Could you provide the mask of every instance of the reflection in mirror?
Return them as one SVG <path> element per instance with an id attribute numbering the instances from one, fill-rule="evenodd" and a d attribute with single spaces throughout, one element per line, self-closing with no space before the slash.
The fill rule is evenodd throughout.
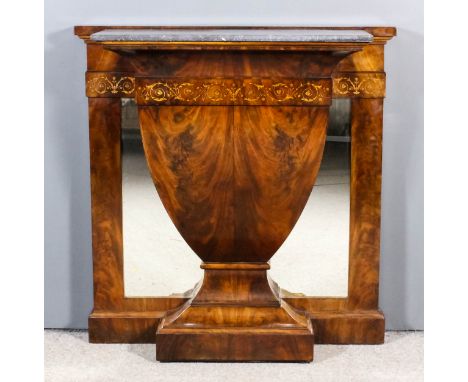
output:
<path id="1" fill-rule="evenodd" d="M 349 227 L 350 183 L 350 158 L 351 150 L 350 127 L 350 99 L 334 99 L 331 107 L 325 148 L 319 173 L 312 192 L 304 210 L 290 235 L 271 261 L 270 276 L 286 291 L 307 296 L 328 297 L 346 297 L 348 292 Z"/>
<path id="2" fill-rule="evenodd" d="M 333 100 L 323 160 L 317 180 L 306 207 L 291 234 L 272 259 L 270 275 L 284 290 L 309 296 L 328 296 L 347 297 L 348 270 L 350 153 L 350 100 Z M 145 160 L 138 122 L 137 109 L 133 100 L 124 98 L 122 112 L 122 169 L 124 284 L 126 297 L 143 297 L 164 296 L 182 293 L 192 288 L 204 275 L 199 266 L 201 261 L 185 242 L 170 219 L 161 202 L 154 186 Z"/>
<path id="3" fill-rule="evenodd" d="M 142 143 L 138 120 L 137 108 L 133 100 L 123 98 L 122 103 L 122 179 L 123 227 L 124 287 L 126 297 L 140 297 L 163 296 L 175 294 L 180 294 L 189 290 L 202 278 L 203 272 L 200 268 L 201 261 L 185 242 L 170 219 L 157 193 L 147 166 Z"/>

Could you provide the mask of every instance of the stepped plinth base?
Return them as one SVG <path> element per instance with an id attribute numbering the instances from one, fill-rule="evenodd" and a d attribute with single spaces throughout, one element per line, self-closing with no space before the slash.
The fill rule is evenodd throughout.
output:
<path id="1" fill-rule="evenodd" d="M 160 361 L 269 361 L 292 362 L 311 362 L 313 358 L 314 335 L 309 316 L 296 311 L 278 296 L 275 284 L 269 281 L 267 275 L 268 264 L 244 264 L 214 265 L 204 264 L 205 274 L 202 285 L 194 290 L 194 297 L 182 307 L 166 316 L 158 327 L 156 335 L 156 358 Z"/>

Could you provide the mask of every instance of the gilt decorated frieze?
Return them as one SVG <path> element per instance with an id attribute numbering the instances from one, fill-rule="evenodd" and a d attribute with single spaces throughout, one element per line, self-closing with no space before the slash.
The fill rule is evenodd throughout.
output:
<path id="1" fill-rule="evenodd" d="M 182 105 L 322 105 L 328 105 L 332 98 L 385 98 L 385 73 L 379 72 L 350 72 L 336 73 L 331 81 L 327 79 L 254 79 L 250 78 L 238 79 L 170 79 L 134 78 L 135 76 L 127 73 L 87 72 L 86 77 L 86 92 L 88 97 L 110 97 L 131 98 L 136 97 L 139 104 Z"/>
<path id="2" fill-rule="evenodd" d="M 133 97 L 135 89 L 135 76 L 118 73 L 94 72 L 86 72 L 86 95 L 89 97 Z"/>
<path id="3" fill-rule="evenodd" d="M 138 104 L 145 105 L 328 105 L 331 101 L 331 81 L 327 79 L 305 79 L 301 80 L 295 79 L 254 79 L 250 78 L 236 79 L 197 79 L 189 80 L 185 79 L 179 80 L 173 79 L 169 80 L 145 78 L 146 79 L 137 79 L 136 98 Z"/>
<path id="4" fill-rule="evenodd" d="M 374 73 L 360 72 L 345 73 L 336 73 L 333 78 L 333 98 L 381 98 L 385 97 L 385 73 L 381 72 Z"/>

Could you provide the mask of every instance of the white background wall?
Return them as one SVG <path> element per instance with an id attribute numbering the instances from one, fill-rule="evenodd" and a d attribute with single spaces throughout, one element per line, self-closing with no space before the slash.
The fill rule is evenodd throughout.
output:
<path id="1" fill-rule="evenodd" d="M 87 100 L 84 93 L 85 45 L 73 33 L 73 25 L 254 25 L 339 26 L 343 25 L 396 26 L 399 34 L 386 46 L 387 97 L 385 106 L 384 131 L 382 216 L 381 307 L 385 311 L 388 329 L 423 329 L 423 35 L 423 0 L 331 0 L 325 1 L 297 0 L 176 1 L 144 0 L 139 1 L 105 0 L 46 0 L 45 13 L 45 321 L 45 327 L 86 328 L 87 316 L 92 308 L 92 277 L 88 138 L 87 123 Z"/>

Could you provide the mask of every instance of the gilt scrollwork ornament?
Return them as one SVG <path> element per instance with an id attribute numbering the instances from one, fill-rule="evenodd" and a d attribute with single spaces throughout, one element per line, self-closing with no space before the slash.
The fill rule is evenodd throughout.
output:
<path id="1" fill-rule="evenodd" d="M 106 96 L 127 97 L 132 97 L 135 90 L 135 78 L 132 76 L 96 73 L 88 72 L 87 77 L 86 88 L 88 97 L 102 97 Z"/>
<path id="2" fill-rule="evenodd" d="M 354 77 L 353 75 L 347 76 L 338 76 L 333 79 L 333 92 L 335 97 L 380 98 L 385 97 L 385 78 L 383 74 L 370 75 L 366 74 L 356 74 Z"/>
<path id="3" fill-rule="evenodd" d="M 257 79 L 233 79 L 219 80 L 215 79 L 184 81 L 172 80 L 168 81 L 143 79 L 137 89 L 137 101 L 142 104 L 191 104 L 208 105 L 212 104 L 241 105 L 324 105 L 331 103 L 331 83 L 327 80 L 317 80 L 303 81 L 294 79 L 277 81 Z"/>

